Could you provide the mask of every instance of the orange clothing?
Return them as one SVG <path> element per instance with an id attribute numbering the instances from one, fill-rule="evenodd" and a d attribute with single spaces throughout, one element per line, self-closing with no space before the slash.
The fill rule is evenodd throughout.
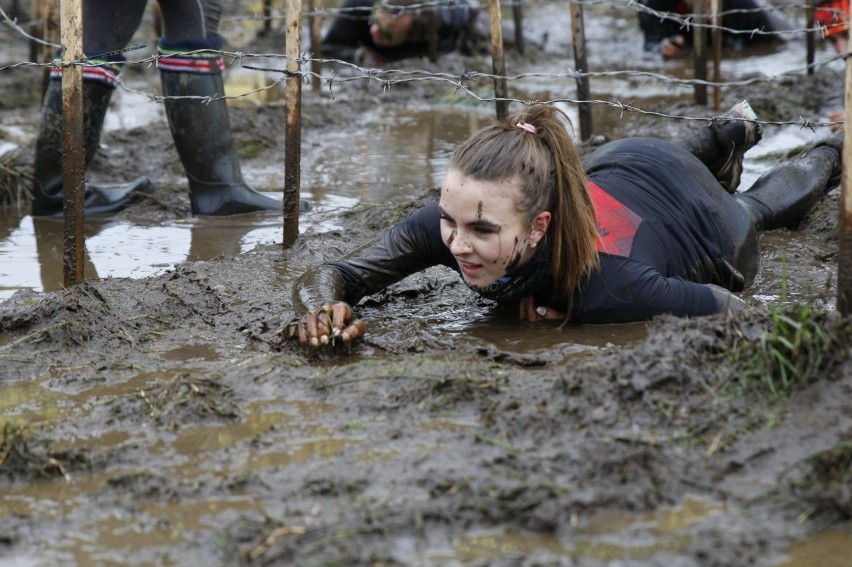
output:
<path id="1" fill-rule="evenodd" d="M 815 23 L 823 28 L 823 37 L 826 38 L 843 33 L 847 32 L 848 28 L 850 9 L 850 0 L 828 0 L 819 4 L 815 11 Z"/>

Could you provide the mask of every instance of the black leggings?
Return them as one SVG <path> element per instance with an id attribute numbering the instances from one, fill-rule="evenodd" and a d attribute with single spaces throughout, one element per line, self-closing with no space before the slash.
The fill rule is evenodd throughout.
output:
<path id="1" fill-rule="evenodd" d="M 117 50 L 126 47 L 141 24 L 147 4 L 147 0 L 123 0 L 118 7 L 115 0 L 84 0 L 83 9 L 84 33 L 84 47 L 87 55 L 92 56 Z M 162 13 L 164 28 L 163 39 L 169 42 L 178 42 L 210 38 L 217 35 L 221 11 L 221 0 L 158 0 Z"/>
<path id="2" fill-rule="evenodd" d="M 679 143 L 669 143 L 654 139 L 630 138 L 606 144 L 583 161 L 587 171 L 614 162 L 627 161 L 626 155 L 645 154 L 649 157 L 658 156 L 666 163 L 666 173 L 654 170 L 651 174 L 656 183 L 664 183 L 671 198 L 677 198 L 677 191 L 688 191 L 710 218 L 717 229 L 724 262 L 742 276 L 722 284 L 731 289 L 737 291 L 753 281 L 759 266 L 758 232 L 795 226 L 824 194 L 833 178 L 840 173 L 840 151 L 830 145 L 818 145 L 794 160 L 780 164 L 763 174 L 748 190 L 730 195 L 719 183 L 703 162 L 692 151 L 712 159 L 713 151 L 696 151 L 696 138 L 711 144 L 714 136 L 701 136 L 702 131 Z"/>

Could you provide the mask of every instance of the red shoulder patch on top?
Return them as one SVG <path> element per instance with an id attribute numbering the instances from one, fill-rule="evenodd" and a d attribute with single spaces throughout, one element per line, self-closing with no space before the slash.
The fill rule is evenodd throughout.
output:
<path id="1" fill-rule="evenodd" d="M 594 183 L 589 181 L 588 186 L 591 199 L 595 208 L 599 238 L 597 245 L 597 251 L 626 257 L 630 256 L 634 237 L 638 228 L 642 221 L 641 217 L 629 208 L 615 199 Z"/>

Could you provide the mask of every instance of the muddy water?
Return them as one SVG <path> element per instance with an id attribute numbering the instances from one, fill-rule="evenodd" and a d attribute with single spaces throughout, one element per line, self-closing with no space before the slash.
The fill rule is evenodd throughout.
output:
<path id="1" fill-rule="evenodd" d="M 401 194 L 439 185 L 452 148 L 481 126 L 487 118 L 485 113 L 447 108 L 441 112 L 415 111 L 401 114 L 383 109 L 368 118 L 370 128 L 325 137 L 320 149 L 305 149 L 302 196 L 313 204 L 313 211 L 300 217 L 300 232 L 334 229 L 333 215 L 362 202 L 372 203 L 389 201 Z M 88 255 L 87 277 L 142 277 L 162 272 L 185 260 L 203 260 L 249 250 L 259 243 L 282 241 L 280 215 L 258 214 L 223 219 L 209 218 L 180 219 L 151 226 L 88 219 L 86 241 Z M 62 219 L 35 219 L 28 215 L 21 217 L 12 209 L 0 211 L 0 226 L 8 226 L 9 236 L 0 242 L 0 299 L 5 299 L 19 289 L 54 290 L 61 286 Z M 259 168 L 244 168 L 245 177 L 256 187 L 268 186 L 268 179 L 281 173 L 275 164 Z M 118 108 L 118 115 L 135 113 Z"/>

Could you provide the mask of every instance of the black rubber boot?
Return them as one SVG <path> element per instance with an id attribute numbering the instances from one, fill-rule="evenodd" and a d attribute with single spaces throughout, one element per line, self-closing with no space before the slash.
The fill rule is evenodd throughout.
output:
<path id="1" fill-rule="evenodd" d="M 62 96 L 61 81 L 51 79 L 47 87 L 42 109 L 42 115 L 36 144 L 32 206 L 32 216 L 53 216 L 62 214 L 64 197 L 62 175 Z M 105 185 L 85 184 L 85 210 L 86 214 L 113 212 L 124 208 L 141 195 L 155 191 L 155 184 L 147 177 L 142 176 L 127 184 Z M 108 105 L 113 89 L 97 82 L 83 81 L 83 92 L 85 163 L 86 168 L 95 157 Z"/>
<path id="2" fill-rule="evenodd" d="M 714 119 L 710 124 L 680 140 L 683 147 L 698 157 L 709 169 L 728 193 L 735 193 L 739 184 L 742 172 L 742 161 L 745 153 L 760 141 L 762 134 L 761 125 L 754 121 L 758 118 L 747 101 L 741 101 L 720 117 Z"/>
<path id="3" fill-rule="evenodd" d="M 750 189 L 735 196 L 751 217 L 757 231 L 784 228 L 794 228 L 826 191 L 837 185 L 842 169 L 842 158 L 843 135 L 842 131 L 825 140 L 819 142 L 800 157 L 794 160 L 775 167 L 759 178 Z"/>
<path id="4" fill-rule="evenodd" d="M 203 97 L 220 97 L 225 93 L 221 74 L 161 71 L 164 96 L 200 97 L 196 99 L 166 99 L 165 108 L 175 145 L 189 182 L 191 206 L 193 215 L 229 215 L 264 210 L 282 211 L 282 201 L 264 195 L 249 187 L 243 179 L 230 128 L 227 104 L 224 99 L 203 101 Z"/>

